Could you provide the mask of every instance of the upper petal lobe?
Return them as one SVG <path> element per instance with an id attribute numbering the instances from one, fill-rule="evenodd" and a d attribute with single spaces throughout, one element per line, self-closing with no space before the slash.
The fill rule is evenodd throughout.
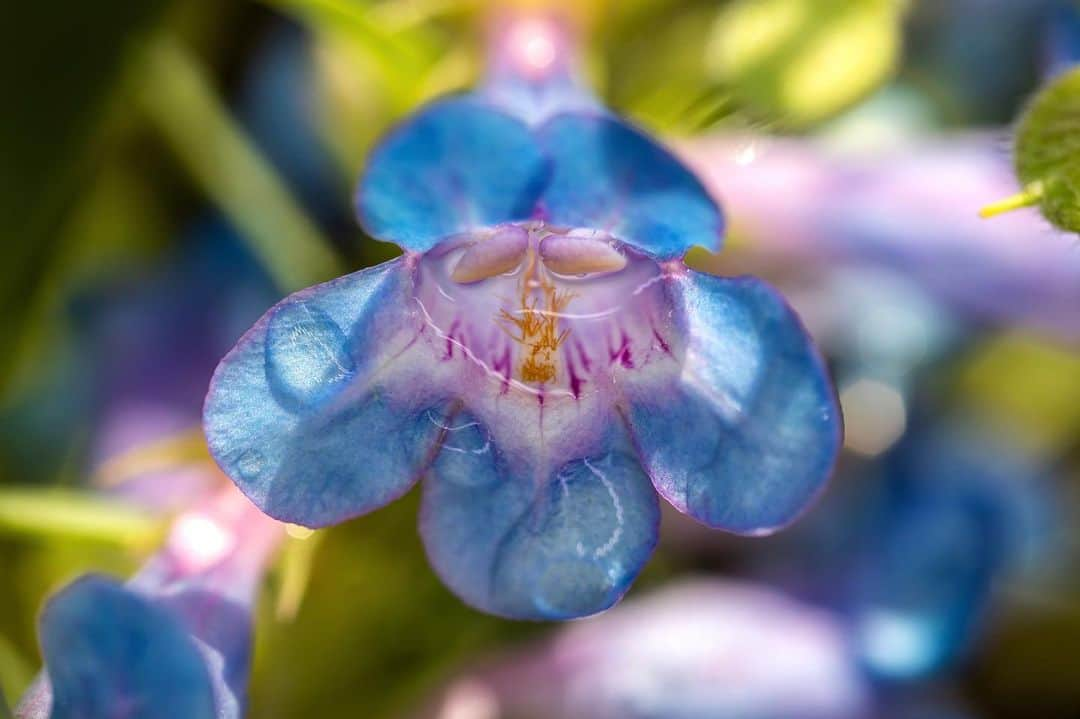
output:
<path id="1" fill-rule="evenodd" d="M 409 251 L 423 252 L 433 247 L 443 238 L 458 232 L 530 217 L 547 177 L 548 165 L 529 129 L 521 121 L 475 99 L 459 97 L 438 101 L 421 110 L 383 140 L 372 154 L 357 195 L 357 208 L 364 228 L 377 239 L 392 241 Z"/>
<path id="2" fill-rule="evenodd" d="M 723 232 L 723 219 L 720 211 L 696 177 L 672 155 L 642 132 L 616 118 L 598 114 L 564 114 L 555 117 L 538 129 L 538 139 L 551 159 L 552 175 L 541 201 L 547 220 L 556 224 L 605 230 L 658 259 L 678 258 L 696 244 L 712 251 L 719 250 Z"/>

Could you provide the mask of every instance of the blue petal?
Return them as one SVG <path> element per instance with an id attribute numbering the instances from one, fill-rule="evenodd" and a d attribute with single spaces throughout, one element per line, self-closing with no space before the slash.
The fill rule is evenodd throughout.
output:
<path id="1" fill-rule="evenodd" d="M 309 526 L 329 525 L 385 505 L 408 490 L 417 479 L 438 436 L 438 425 L 430 419 L 441 411 L 443 390 L 427 380 L 426 353 L 410 352 L 421 329 L 411 294 L 412 280 L 408 264 L 400 259 L 295 293 L 267 312 L 219 364 L 207 398 L 203 421 L 211 452 L 223 470 L 264 512 L 281 520 Z"/>
<path id="2" fill-rule="evenodd" d="M 653 550 L 660 513 L 656 494 L 628 447 L 598 446 L 589 457 L 568 457 L 551 470 L 540 469 L 548 464 L 529 450 L 518 453 L 501 450 L 489 430 L 467 412 L 454 417 L 443 447 L 424 485 L 421 531 L 432 564 L 448 586 L 468 603 L 487 612 L 518 619 L 566 619 L 589 615 L 610 607 L 623 595 Z"/>
<path id="3" fill-rule="evenodd" d="M 521 121 L 470 98 L 452 98 L 429 105 L 388 136 L 372 153 L 357 196 L 357 209 L 365 229 L 376 238 L 396 243 L 407 250 L 422 252 L 431 248 L 443 237 L 477 227 L 530 218 L 548 173 L 548 165 L 529 130 Z"/>
<path id="4" fill-rule="evenodd" d="M 857 590 L 854 621 L 860 654 L 869 668 L 880 677 L 908 679 L 926 675 L 943 667 L 964 645 L 983 610 L 1000 562 L 1000 549 L 982 517 L 954 508 L 915 507 L 894 518 L 895 524 L 881 529 L 888 536 L 879 544 Z"/>
<path id="5" fill-rule="evenodd" d="M 202 642 L 201 649 L 208 662 L 217 710 L 216 719 L 239 719 L 244 716 L 251 665 L 252 633 L 252 621 L 250 609 L 208 587 L 199 587 L 197 580 L 182 590 L 158 595 L 155 600 L 159 606 L 165 607 L 181 619 L 193 637 Z"/>
<path id="6" fill-rule="evenodd" d="M 629 421 L 645 466 L 659 491 L 678 508 L 710 526 L 747 534 L 764 534 L 791 522 L 823 487 L 841 444 L 841 419 L 832 386 L 821 361 L 795 314 L 769 285 L 752 278 L 724 279 L 690 271 L 672 280 L 672 300 L 682 318 L 680 330 L 687 343 L 684 360 L 675 377 L 650 379 L 627 372 L 623 384 Z"/>
<path id="7" fill-rule="evenodd" d="M 719 209 L 696 177 L 673 156 L 643 133 L 615 118 L 601 115 L 565 114 L 553 118 L 538 131 L 539 140 L 552 159 L 552 177 L 541 201 L 548 220 L 555 224 L 609 230 L 622 240 L 659 259 L 680 257 L 695 244 L 715 252 L 721 246 L 724 220 Z"/>
<path id="8" fill-rule="evenodd" d="M 211 680 L 201 653 L 177 617 L 110 579 L 90 576 L 78 580 L 48 601 L 40 620 L 42 650 L 53 693 L 52 719 L 110 719 L 121 715 L 130 719 L 184 719 L 216 716 Z"/>
<path id="9" fill-rule="evenodd" d="M 1007 450 L 1008 443 L 956 432 L 954 428 L 940 424 L 909 436 L 887 460 L 886 495 L 868 537 L 857 538 L 862 549 L 855 590 L 850 598 L 859 650 L 865 663 L 875 674 L 893 679 L 907 679 L 927 675 L 944 667 L 966 648 L 991 599 L 995 580 L 1024 560 L 1040 539 L 1032 534 L 1048 528 L 1040 472 L 1021 455 Z"/>

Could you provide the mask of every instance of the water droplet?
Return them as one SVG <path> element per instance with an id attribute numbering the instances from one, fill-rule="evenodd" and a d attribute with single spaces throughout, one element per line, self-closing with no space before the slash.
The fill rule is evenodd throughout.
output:
<path id="1" fill-rule="evenodd" d="M 249 480 L 254 480 L 261 474 L 266 463 L 265 456 L 261 451 L 254 449 L 249 449 L 240 455 L 236 463 L 237 470 L 242 479 Z"/>
<path id="2" fill-rule="evenodd" d="M 339 326 L 323 311 L 301 301 L 282 305 L 271 318 L 266 337 L 266 367 L 268 380 L 278 399 L 288 406 L 292 404 L 301 409 L 322 400 L 339 388 L 355 372 L 355 365 L 347 350 L 347 339 Z"/>

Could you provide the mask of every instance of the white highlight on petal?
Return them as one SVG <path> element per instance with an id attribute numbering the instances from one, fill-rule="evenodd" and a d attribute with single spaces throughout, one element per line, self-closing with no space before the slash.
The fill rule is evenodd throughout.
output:
<path id="1" fill-rule="evenodd" d="M 466 679 L 457 683 L 449 690 L 438 715 L 438 719 L 498 719 L 500 711 L 498 699 L 492 689 L 480 681 Z"/>
<path id="2" fill-rule="evenodd" d="M 473 283 L 508 272 L 516 268 L 520 263 L 529 243 L 528 231 L 519 226 L 502 227 L 489 238 L 480 240 L 468 247 L 455 266 L 451 274 L 451 279 L 462 284 Z"/>
<path id="3" fill-rule="evenodd" d="M 217 564 L 231 552 L 236 544 L 236 538 L 231 529 L 223 525 L 210 516 L 200 513 L 188 513 L 180 517 L 175 523 L 170 536 L 169 546 L 173 554 L 188 572 L 198 572 Z"/>
<path id="4" fill-rule="evenodd" d="M 852 451 L 865 456 L 876 456 L 889 449 L 904 433 L 907 419 L 904 398 L 896 387 L 878 380 L 867 378 L 861 378 L 843 387 L 839 394 L 845 425 L 845 446 Z"/>
<path id="5" fill-rule="evenodd" d="M 616 525 L 608 541 L 603 545 L 595 550 L 593 557 L 598 560 L 602 558 L 612 551 L 618 543 L 623 532 L 624 518 L 623 508 L 619 497 L 615 490 L 613 485 L 606 475 L 591 464 L 587 459 L 583 459 L 584 463 L 591 473 L 601 481 L 608 492 L 615 510 Z"/>
<path id="6" fill-rule="evenodd" d="M 608 242 L 598 238 L 580 236 L 552 235 L 542 240 L 539 246 L 539 251 L 546 267 L 553 272 L 564 275 L 581 275 L 614 272 L 623 269 L 627 263 L 627 258 Z"/>

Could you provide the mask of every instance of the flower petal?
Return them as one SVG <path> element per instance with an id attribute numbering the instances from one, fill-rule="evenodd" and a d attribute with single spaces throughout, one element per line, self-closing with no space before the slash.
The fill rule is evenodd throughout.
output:
<path id="1" fill-rule="evenodd" d="M 441 238 L 462 231 L 530 217 L 548 174 L 548 165 L 530 131 L 522 122 L 475 99 L 461 97 L 437 101 L 415 115 L 389 135 L 373 152 L 358 192 L 357 207 L 364 228 L 376 238 L 393 242 L 410 251 L 422 252 L 432 248 Z"/>
<path id="2" fill-rule="evenodd" d="M 724 220 L 719 209 L 696 177 L 671 154 L 640 131 L 613 117 L 583 114 L 564 114 L 555 117 L 538 130 L 538 139 L 553 161 L 551 179 L 541 201 L 547 219 L 554 224 L 605 230 L 659 259 L 678 258 L 696 244 L 715 252 L 721 246 Z"/>
<path id="3" fill-rule="evenodd" d="M 625 373 L 619 378 L 628 406 L 625 411 L 644 464 L 659 492 L 678 508 L 710 526 L 745 534 L 765 534 L 790 522 L 823 487 L 841 444 L 841 421 L 834 391 L 822 362 L 794 312 L 770 286 L 753 278 L 725 279 L 688 271 L 672 276 L 670 290 L 686 345 L 682 362 L 675 373 Z"/>
<path id="4" fill-rule="evenodd" d="M 961 428 L 940 422 L 911 431 L 878 470 L 879 509 L 868 516 L 862 535 L 853 536 L 851 546 L 859 548 L 847 607 L 853 623 L 855 645 L 866 667 L 876 675 L 904 680 L 927 676 L 953 663 L 968 647 L 993 598 L 998 581 L 1051 547 L 1042 545 L 1055 530 L 1044 473 L 1005 438 L 972 433 L 970 425 Z M 861 495 L 858 509 L 866 514 L 868 504 Z"/>
<path id="5" fill-rule="evenodd" d="M 309 526 L 329 525 L 385 505 L 408 490 L 417 479 L 438 436 L 438 427 L 428 416 L 440 412 L 442 388 L 428 379 L 427 353 L 411 351 L 421 330 L 411 295 L 412 279 L 409 263 L 403 258 L 298 292 L 276 305 L 247 333 L 217 368 L 206 402 L 204 424 L 211 452 L 225 473 L 266 513 L 281 520 Z"/>
<path id="6" fill-rule="evenodd" d="M 113 580 L 89 575 L 73 583 L 48 601 L 40 620 L 42 650 L 52 689 L 52 718 L 57 719 L 122 716 L 134 719 L 161 719 L 217 716 L 211 680 L 198 647 L 175 616 Z"/>
<path id="7" fill-rule="evenodd" d="M 629 448 L 612 442 L 596 442 L 590 451 L 555 462 L 537 456 L 536 447 L 511 450 L 501 447 L 490 430 L 470 413 L 464 411 L 452 420 L 442 450 L 424 484 L 421 531 L 431 562 L 448 586 L 468 603 L 488 612 L 519 619 L 566 619 L 592 614 L 610 607 L 622 596 L 650 555 L 655 544 L 659 513 L 656 495 Z"/>

